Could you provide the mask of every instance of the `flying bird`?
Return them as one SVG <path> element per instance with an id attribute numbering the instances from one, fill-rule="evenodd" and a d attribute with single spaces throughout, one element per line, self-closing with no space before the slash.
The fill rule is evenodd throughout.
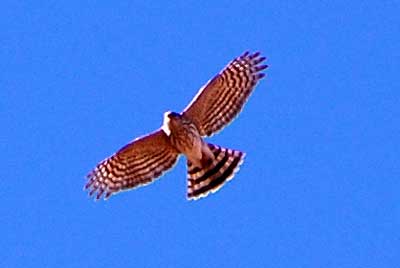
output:
<path id="1" fill-rule="evenodd" d="M 163 124 L 161 128 L 147 135 L 137 138 L 106 159 L 101 162 L 88 174 L 85 189 L 89 191 L 89 195 L 98 199 L 102 198 L 107 199 L 113 194 L 151 183 L 165 172 L 173 167 L 179 156 L 183 154 L 187 159 L 187 199 L 198 199 L 218 190 L 236 174 L 246 154 L 240 151 L 226 148 L 206 142 L 203 137 L 210 136 L 219 131 L 233 120 L 239 113 L 259 80 L 266 75 L 261 71 L 269 67 L 263 64 L 265 57 L 261 56 L 259 52 L 253 53 L 246 52 L 233 60 L 213 78 L 202 87 L 189 105 L 181 113 L 169 112 L 164 113 Z"/>

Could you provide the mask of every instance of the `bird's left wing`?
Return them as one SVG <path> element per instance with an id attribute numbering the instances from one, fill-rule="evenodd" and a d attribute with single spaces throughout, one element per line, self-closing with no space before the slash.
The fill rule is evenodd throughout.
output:
<path id="1" fill-rule="evenodd" d="M 232 61 L 218 74 L 205 85 L 201 88 L 199 92 L 192 101 L 185 109 L 183 114 L 194 122 L 202 136 L 209 136 L 215 133 L 231 122 L 240 111 L 257 83 L 264 75 L 261 71 L 268 67 L 261 64 L 265 59 L 265 57 L 261 57 L 259 52 L 252 54 L 246 52 Z"/>
<path id="2" fill-rule="evenodd" d="M 139 186 L 147 184 L 151 182 L 165 171 L 173 167 L 177 160 L 179 154 L 176 150 L 170 143 L 168 138 L 164 131 L 160 129 L 148 135 L 136 139 L 132 142 L 122 148 L 115 154 L 99 163 L 92 172 L 87 175 L 88 180 L 85 189 L 89 189 L 89 196 L 95 195 L 97 200 L 103 196 L 106 200 L 110 195 Z"/>

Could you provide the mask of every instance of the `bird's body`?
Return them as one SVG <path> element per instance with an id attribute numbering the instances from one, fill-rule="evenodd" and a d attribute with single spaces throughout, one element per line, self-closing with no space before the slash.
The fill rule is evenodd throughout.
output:
<path id="1" fill-rule="evenodd" d="M 201 167 L 206 165 L 213 160 L 213 155 L 211 151 L 200 135 L 198 130 L 194 123 L 180 114 L 172 112 L 166 112 L 164 116 L 164 120 L 162 128 L 169 138 L 171 143 L 178 151 L 186 156 L 188 160 L 192 163 L 197 167 Z"/>
<path id="2" fill-rule="evenodd" d="M 232 178 L 242 162 L 245 155 L 242 151 L 229 149 L 205 142 L 203 138 L 214 134 L 232 121 L 239 113 L 257 83 L 265 75 L 261 71 L 268 67 L 259 64 L 265 60 L 258 52 L 253 54 L 247 52 L 232 61 L 218 74 L 203 87 L 182 113 L 168 112 L 164 113 L 164 122 L 160 129 L 152 133 L 136 139 L 122 148 L 113 155 L 99 163 L 96 167 L 88 176 L 88 181 L 85 188 L 90 190 L 89 195 L 96 194 L 97 200 L 104 195 L 106 199 L 113 194 L 147 184 L 151 182 L 173 166 L 181 154 L 186 155 L 188 172 L 187 176 L 188 184 L 187 199 L 198 199 L 218 190 L 224 183 Z"/>

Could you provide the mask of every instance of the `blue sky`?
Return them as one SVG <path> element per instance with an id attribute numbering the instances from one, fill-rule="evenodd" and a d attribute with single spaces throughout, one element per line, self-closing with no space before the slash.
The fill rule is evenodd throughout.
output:
<path id="1" fill-rule="evenodd" d="M 0 267 L 7 267 L 364 267 L 398 267 L 400 242 L 399 168 L 400 66 L 400 4 L 396 1 L 219 1 L 208 3 L 197 1 L 150 2 L 138 1 L 66 1 L 6 1 L 2 2 L 0 12 L 0 111 L 1 115 L 0 172 L 1 214 Z M 134 138 L 160 127 L 163 111 L 181 111 L 201 86 L 231 60 L 246 50 L 260 50 L 267 57 L 270 68 L 236 121 L 209 142 L 244 151 L 248 154 L 239 174 L 216 194 L 195 202 L 186 201 L 186 167 L 183 158 L 174 169 L 152 185 L 114 196 L 106 202 L 93 202 L 82 190 L 86 175 L 95 165 Z"/>

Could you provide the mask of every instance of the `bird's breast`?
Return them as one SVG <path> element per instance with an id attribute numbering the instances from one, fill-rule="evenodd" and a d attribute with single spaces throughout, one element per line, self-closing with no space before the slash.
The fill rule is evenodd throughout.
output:
<path id="1" fill-rule="evenodd" d="M 170 139 L 173 146 L 180 152 L 184 154 L 192 161 L 196 162 L 201 159 L 202 155 L 202 146 L 203 142 L 201 137 L 196 127 L 193 123 L 189 122 L 182 121 L 180 122 L 175 122 L 169 125 L 170 133 Z"/>

